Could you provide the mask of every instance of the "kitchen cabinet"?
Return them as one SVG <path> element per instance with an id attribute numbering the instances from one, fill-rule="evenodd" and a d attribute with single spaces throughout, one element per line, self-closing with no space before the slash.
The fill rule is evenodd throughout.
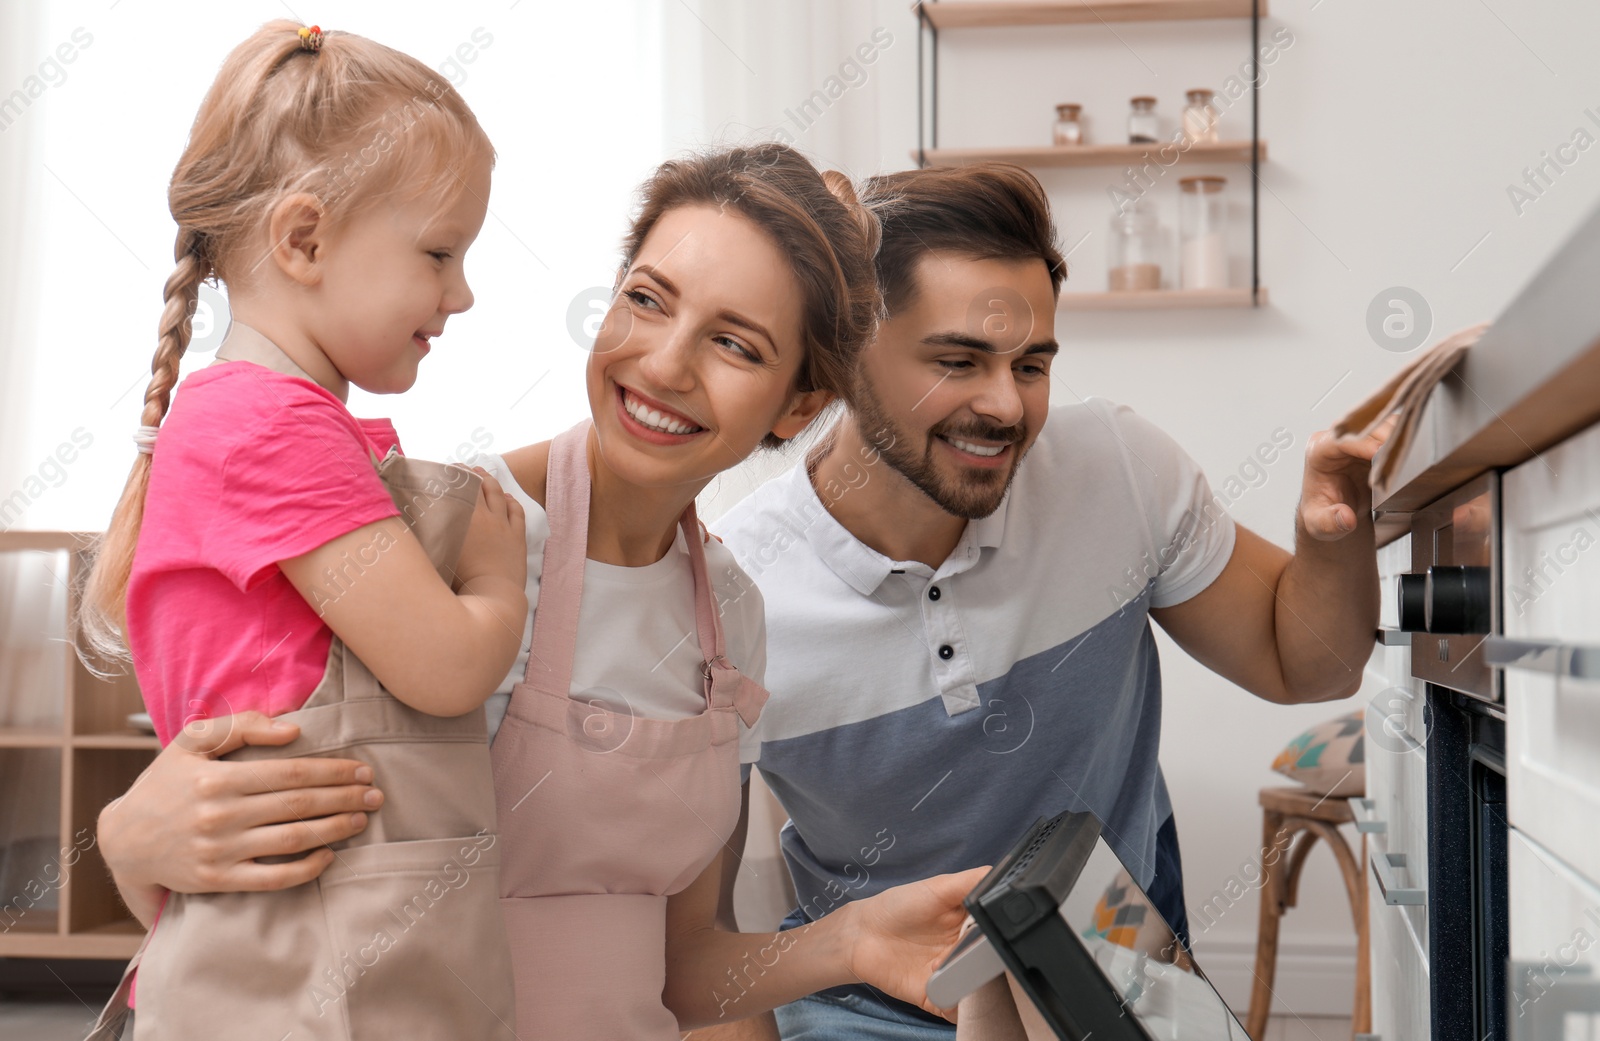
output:
<path id="1" fill-rule="evenodd" d="M 1504 588 L 1506 655 L 1522 650 L 1524 656 L 1505 668 L 1510 823 L 1584 876 L 1600 881 L 1600 674 L 1574 675 L 1593 671 L 1583 649 L 1600 647 L 1600 426 L 1592 427 L 1506 473 L 1503 480 Z"/>
<path id="2" fill-rule="evenodd" d="M 1427 857 L 1427 782 L 1425 700 L 1421 683 L 1411 676 L 1410 636 L 1400 631 L 1397 603 L 1387 595 L 1382 602 L 1379 634 L 1366 670 L 1366 683 L 1360 696 L 1366 703 L 1367 788 L 1365 802 L 1358 807 L 1358 828 L 1365 836 L 1372 993 L 1372 1036 L 1389 1040 L 1428 1037 L 1430 980 L 1428 956 Z M 1382 589 L 1392 588 L 1398 577 L 1411 571 L 1411 541 L 1404 537 L 1378 549 L 1378 569 Z M 1385 876 L 1397 888 L 1421 890 L 1420 903 L 1389 903 L 1402 897 L 1379 886 L 1374 861 L 1386 869 Z M 1405 868 L 1394 867 L 1390 854 L 1405 858 Z"/>
<path id="3" fill-rule="evenodd" d="M 1574 871 L 1546 847 L 1517 829 L 1512 829 L 1509 850 L 1512 920 L 1510 940 L 1511 962 L 1511 992 L 1508 1011 L 1512 1037 L 1532 1041 L 1600 1037 L 1600 916 L 1600 885 Z"/>

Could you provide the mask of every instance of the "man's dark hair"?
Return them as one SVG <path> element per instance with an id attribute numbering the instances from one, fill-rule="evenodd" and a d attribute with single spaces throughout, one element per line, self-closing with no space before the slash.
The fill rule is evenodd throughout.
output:
<path id="1" fill-rule="evenodd" d="M 1067 270 L 1057 243 L 1046 194 L 1036 177 L 1021 167 L 1002 163 L 982 163 L 957 167 L 938 167 L 898 172 L 867 179 L 860 194 L 861 202 L 878 217 L 883 237 L 876 258 L 877 279 L 887 313 L 898 313 L 916 297 L 915 269 L 923 255 L 942 250 L 975 259 L 1039 259 L 1048 267 L 1053 291 L 1058 292 Z"/>

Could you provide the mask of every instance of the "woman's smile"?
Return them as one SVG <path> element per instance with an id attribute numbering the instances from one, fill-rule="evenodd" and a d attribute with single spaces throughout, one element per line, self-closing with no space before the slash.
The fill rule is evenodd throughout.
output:
<path id="1" fill-rule="evenodd" d="M 642 440 L 659 445 L 676 445 L 688 443 L 706 432 L 705 428 L 660 402 L 621 385 L 617 385 L 618 417 L 624 429 Z"/>

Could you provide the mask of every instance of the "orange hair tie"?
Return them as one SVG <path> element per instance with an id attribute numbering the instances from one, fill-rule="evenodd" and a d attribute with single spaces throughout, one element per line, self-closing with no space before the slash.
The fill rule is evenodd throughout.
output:
<path id="1" fill-rule="evenodd" d="M 301 49 L 319 53 L 323 42 L 323 33 L 319 26 L 314 25 L 307 27 L 303 27 L 298 30 Z"/>

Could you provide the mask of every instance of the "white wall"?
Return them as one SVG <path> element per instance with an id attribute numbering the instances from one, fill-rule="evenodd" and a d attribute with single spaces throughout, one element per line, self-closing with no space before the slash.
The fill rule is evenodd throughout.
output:
<path id="1" fill-rule="evenodd" d="M 1600 196 L 1600 148 L 1581 153 L 1546 193 L 1517 213 L 1506 188 L 1582 126 L 1600 139 L 1600 74 L 1590 52 L 1600 33 L 1600 7 L 1575 0 L 1537 5 L 1429 0 L 1400 5 L 1366 0 L 1276 0 L 1261 29 L 1264 41 L 1281 27 L 1294 39 L 1264 71 L 1260 122 L 1271 151 L 1261 194 L 1261 270 L 1272 304 L 1259 312 L 1061 314 L 1057 396 L 1099 395 L 1129 403 L 1174 435 L 1219 483 L 1280 425 L 1302 446 L 1412 356 L 1381 349 L 1367 330 L 1367 307 L 1380 290 L 1399 285 L 1419 291 L 1432 309 L 1433 338 L 1498 312 Z M 942 146 L 1046 144 L 1055 102 L 1085 103 L 1098 140 L 1114 140 L 1131 94 L 1154 93 L 1171 126 L 1187 87 L 1220 85 L 1249 55 L 1248 22 L 947 31 L 940 42 Z M 1301 729 L 1354 706 L 1275 707 L 1255 700 L 1190 660 L 1162 636 L 1165 700 L 1163 756 L 1184 847 L 1188 903 L 1197 908 L 1237 874 L 1261 841 L 1256 790 L 1279 779 L 1266 768 L 1279 748 Z M 846 92 L 798 142 L 824 163 L 862 174 L 905 167 L 915 142 L 916 28 L 905 3 L 875 0 L 830 11 L 812 30 L 742 34 L 740 13 L 707 0 L 698 6 L 707 28 L 684 22 L 683 32 L 707 48 L 742 48 L 742 62 L 764 73 L 779 47 L 808 61 L 800 81 L 819 85 L 877 25 L 894 36 L 863 87 Z M 1302 1014 L 1347 1010 L 1353 937 L 1341 883 L 1324 852 L 1308 865 L 1299 908 L 1286 921 L 1278 994 Z M 668 144 L 782 126 L 795 88 L 727 61 L 703 122 L 668 116 Z M 1102 288 L 1110 169 L 1046 173 L 1062 240 L 1075 245 L 1067 291 Z M 1252 894 L 1196 939 L 1203 962 L 1242 1006 L 1254 944 L 1258 898 Z M 1239 521 L 1282 545 L 1290 542 L 1301 473 L 1295 457 L 1278 461 L 1232 510 Z M 1235 202 L 1248 207 L 1248 167 L 1202 168 L 1228 177 Z M 1240 105 L 1223 122 L 1224 137 L 1249 134 L 1247 109 Z M 1165 224 L 1174 226 L 1175 176 L 1167 174 Z"/>

